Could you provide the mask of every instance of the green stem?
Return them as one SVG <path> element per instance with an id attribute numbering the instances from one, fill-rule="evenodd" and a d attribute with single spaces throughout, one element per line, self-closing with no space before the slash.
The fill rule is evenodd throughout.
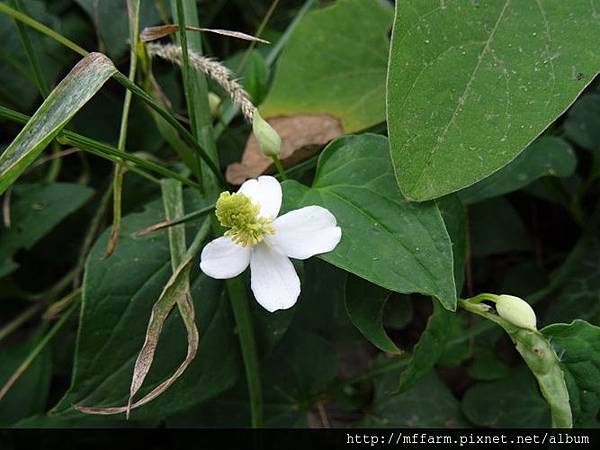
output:
<path id="1" fill-rule="evenodd" d="M 182 53 L 182 76 L 184 88 L 184 94 L 187 101 L 187 106 L 192 132 L 195 138 L 198 139 L 197 129 L 198 130 L 196 114 L 196 110 L 193 103 L 194 93 L 194 85 L 192 84 L 191 77 L 192 72 L 190 67 L 189 58 L 189 53 L 187 37 L 185 13 L 182 0 L 176 0 L 177 23 L 179 24 L 179 36 Z"/>
<path id="2" fill-rule="evenodd" d="M 193 109 L 190 119 L 194 118 L 194 135 L 205 150 L 212 164 L 218 165 L 218 155 L 212 122 L 212 117 L 208 97 L 208 85 L 204 73 L 189 68 L 189 63 L 187 68 L 182 64 L 182 74 L 187 72 L 189 87 L 186 93 L 186 99 L 188 110 Z M 171 0 L 173 15 L 177 16 L 179 24 L 194 27 L 199 27 L 198 12 L 195 0 Z M 203 54 L 201 34 L 180 29 L 179 42 L 182 48 L 182 53 L 191 50 L 198 54 Z M 199 165 L 202 173 L 202 184 L 206 193 L 213 194 L 226 184 L 223 177 L 214 177 L 205 172 L 203 165 Z M 185 41 L 180 38 L 185 34 Z M 205 159 L 205 164 L 209 164 Z"/>
<path id="3" fill-rule="evenodd" d="M 253 327 L 249 306 L 249 300 L 245 286 L 242 280 L 238 277 L 232 279 L 226 280 L 226 285 L 232 308 L 234 315 L 244 363 L 250 401 L 251 425 L 254 429 L 262 426 L 263 414 L 262 388 L 261 384 L 257 352 Z"/>
<path id="4" fill-rule="evenodd" d="M 177 22 L 179 25 L 179 38 L 182 51 L 182 64 L 181 69 L 184 92 L 190 124 L 193 135 L 197 142 L 199 139 L 199 132 L 198 121 L 196 111 L 196 105 L 194 101 L 196 97 L 195 90 L 195 83 L 192 82 L 192 72 L 189 61 L 189 53 L 186 26 L 187 22 L 182 0 L 176 0 L 176 8 Z M 200 176 L 199 182 L 203 186 L 202 173 L 202 164 L 196 152 L 196 171 Z"/>
<path id="5" fill-rule="evenodd" d="M 274 156 L 271 158 L 282 180 L 287 180 L 288 178 L 285 169 L 284 169 L 280 160 L 277 156 Z"/>
<path id="6" fill-rule="evenodd" d="M 460 299 L 458 304 L 463 309 L 492 321 L 503 328 L 515 345 L 517 350 L 536 379 L 544 398 L 550 407 L 553 428 L 572 428 L 572 414 L 570 406 L 568 389 L 567 389 L 563 371 L 560 367 L 558 358 L 549 342 L 539 331 L 521 328 L 514 325 L 493 312 L 489 306 L 483 304 Z"/>

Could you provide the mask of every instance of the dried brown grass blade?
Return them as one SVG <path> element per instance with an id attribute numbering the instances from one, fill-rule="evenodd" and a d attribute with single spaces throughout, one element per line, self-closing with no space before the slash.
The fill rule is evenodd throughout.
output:
<path id="1" fill-rule="evenodd" d="M 144 28 L 140 35 L 140 40 L 143 42 L 150 42 L 167 36 L 173 33 L 178 32 L 180 28 L 178 24 L 168 24 L 164 25 Z M 269 41 L 241 32 L 222 29 L 202 28 L 190 26 L 186 26 L 185 29 L 189 31 L 206 32 L 232 37 L 244 40 L 270 44 Z"/>
<path id="2" fill-rule="evenodd" d="M 74 404 L 75 409 L 83 413 L 105 415 L 125 413 L 128 419 L 132 409 L 142 406 L 156 398 L 168 389 L 184 372 L 196 356 L 199 344 L 199 334 L 195 321 L 195 312 L 190 290 L 189 275 L 190 266 L 197 251 L 209 228 L 209 222 L 208 219 L 198 233 L 189 249 L 185 251 L 185 226 L 176 226 L 169 229 L 169 236 L 173 273 L 165 286 L 159 298 L 153 307 L 151 317 L 148 325 L 145 342 L 136 360 L 130 388 L 130 393 L 127 405 L 118 407 L 88 407 Z M 133 403 L 133 399 L 138 392 L 151 368 L 161 331 L 165 321 L 176 303 L 186 329 L 188 344 L 186 357 L 174 373 L 140 400 Z M 163 199 L 167 219 L 172 219 L 183 214 L 183 201 L 181 184 L 172 180 L 163 180 Z"/>

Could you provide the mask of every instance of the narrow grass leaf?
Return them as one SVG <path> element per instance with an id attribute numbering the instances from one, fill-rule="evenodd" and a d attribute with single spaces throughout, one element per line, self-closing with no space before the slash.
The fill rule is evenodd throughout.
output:
<path id="1" fill-rule="evenodd" d="M 40 107 L 13 141 L 0 157 L 0 194 L 5 191 L 39 155 L 69 121 L 103 85 L 117 71 L 111 60 L 101 53 L 91 53 L 80 61 L 50 94 Z"/>

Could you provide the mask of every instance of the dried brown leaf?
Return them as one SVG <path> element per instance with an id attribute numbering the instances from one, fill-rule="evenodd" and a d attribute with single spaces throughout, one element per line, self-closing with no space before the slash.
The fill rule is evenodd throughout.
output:
<path id="1" fill-rule="evenodd" d="M 305 160 L 317 153 L 331 140 L 343 134 L 343 130 L 339 119 L 327 114 L 320 114 L 316 115 L 306 115 L 282 116 L 266 119 L 269 124 L 278 132 L 282 139 L 282 146 L 280 158 L 284 166 L 289 167 Z M 240 185 L 247 179 L 256 177 L 266 172 L 273 172 L 272 160 L 261 152 L 255 138 L 251 133 L 246 145 L 241 162 L 232 164 L 227 167 L 226 176 L 227 181 L 234 185 Z"/>
<path id="2" fill-rule="evenodd" d="M 148 42 L 162 38 L 179 31 L 180 28 L 178 24 L 169 24 L 165 25 L 144 28 L 140 35 L 140 40 L 143 42 Z M 221 29 L 201 28 L 187 25 L 185 29 L 189 31 L 208 32 L 245 40 L 270 44 L 270 42 L 241 32 Z"/>

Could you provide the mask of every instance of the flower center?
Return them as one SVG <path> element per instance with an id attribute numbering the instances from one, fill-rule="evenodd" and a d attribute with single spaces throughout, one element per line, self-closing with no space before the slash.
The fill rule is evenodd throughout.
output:
<path id="1" fill-rule="evenodd" d="M 222 192 L 217 200 L 215 213 L 221 225 L 229 230 L 225 232 L 225 235 L 231 237 L 234 242 L 244 247 L 249 246 L 253 246 L 263 241 L 266 234 L 274 234 L 275 231 L 272 225 L 272 218 L 259 217 L 260 205 L 252 203 L 251 199 L 242 193 L 238 193 Z"/>

